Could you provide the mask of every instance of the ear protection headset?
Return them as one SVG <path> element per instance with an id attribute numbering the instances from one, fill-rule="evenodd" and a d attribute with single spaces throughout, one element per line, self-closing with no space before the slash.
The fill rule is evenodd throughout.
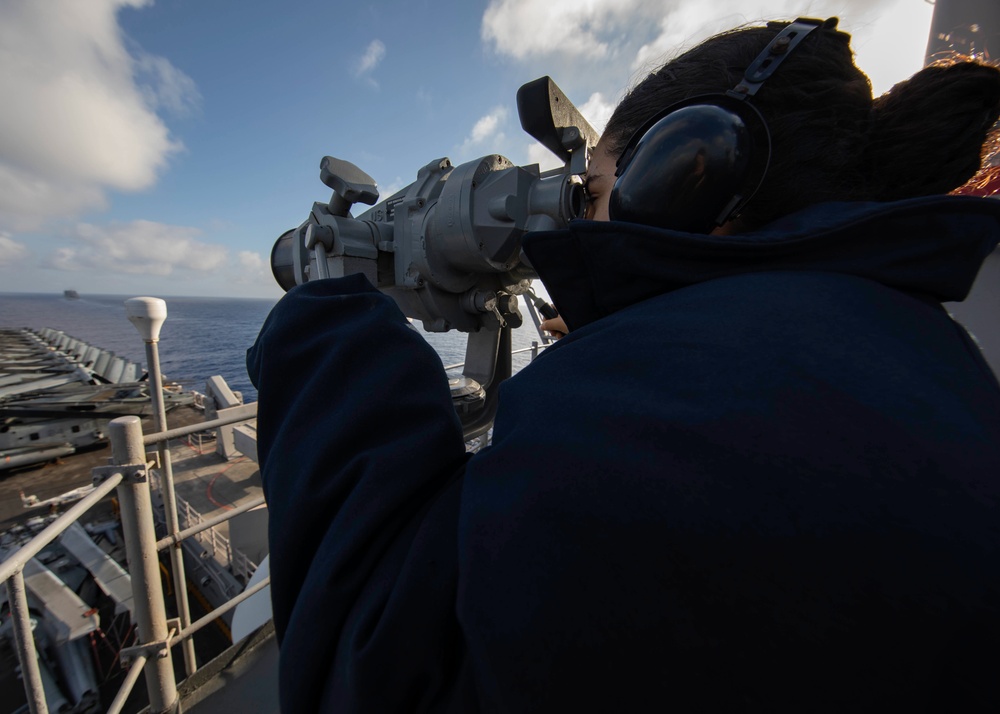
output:
<path id="1" fill-rule="evenodd" d="M 654 116 L 633 134 L 617 163 L 616 180 L 610 198 L 610 219 L 696 233 L 706 233 L 736 216 L 758 189 L 766 173 L 770 159 L 771 143 L 769 130 L 763 116 L 749 101 L 802 40 L 818 27 L 835 28 L 838 21 L 800 18 L 785 27 L 747 69 L 736 87 L 723 93 L 696 96 L 670 106 Z"/>

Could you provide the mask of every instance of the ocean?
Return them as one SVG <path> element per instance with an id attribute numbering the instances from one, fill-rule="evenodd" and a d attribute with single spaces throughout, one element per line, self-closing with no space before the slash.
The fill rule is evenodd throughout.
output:
<path id="1" fill-rule="evenodd" d="M 164 299 L 167 306 L 167 318 L 161 330 L 159 346 L 161 369 L 167 380 L 176 382 L 188 389 L 204 391 L 206 379 L 216 375 L 223 376 L 231 389 L 241 392 L 246 403 L 255 401 L 258 396 L 246 373 L 245 352 L 253 343 L 263 322 L 276 301 L 267 299 L 207 298 L 173 297 Z M 0 293 L 0 328 L 52 328 L 145 366 L 145 346 L 125 314 L 124 301 L 133 296 L 84 294 L 78 299 L 67 299 L 61 295 Z M 439 334 L 423 333 L 447 366 L 464 360 L 466 335 L 456 332 Z M 526 324 L 513 332 L 514 349 L 530 347 L 539 337 L 522 305 Z M 514 354 L 514 371 L 523 368 L 529 361 L 528 353 Z"/>

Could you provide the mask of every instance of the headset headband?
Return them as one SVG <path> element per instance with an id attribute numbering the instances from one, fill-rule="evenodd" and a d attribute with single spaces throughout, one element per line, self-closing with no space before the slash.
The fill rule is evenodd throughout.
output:
<path id="1" fill-rule="evenodd" d="M 784 28 L 747 68 L 742 79 L 735 88 L 726 93 L 743 100 L 748 96 L 754 96 L 763 84 L 806 36 L 819 27 L 827 27 L 831 21 L 836 28 L 837 19 L 824 20 L 812 18 L 798 18 Z"/>

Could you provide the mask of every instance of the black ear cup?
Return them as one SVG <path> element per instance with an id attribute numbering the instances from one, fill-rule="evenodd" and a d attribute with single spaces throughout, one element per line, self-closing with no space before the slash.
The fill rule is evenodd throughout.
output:
<path id="1" fill-rule="evenodd" d="M 820 28 L 835 30 L 836 18 L 826 20 L 800 18 L 785 26 L 746 70 L 740 83 L 730 91 L 694 97 L 669 107 L 652 118 L 633 135 L 619 160 L 609 210 L 611 219 L 694 233 L 706 233 L 736 216 L 761 185 L 770 162 L 771 142 L 766 122 L 750 100 L 799 44 L 811 33 Z"/>
<path id="2" fill-rule="evenodd" d="M 755 191 L 766 171 L 770 149 L 770 141 L 764 121 L 753 107 L 741 101 L 713 95 L 694 99 L 668 109 L 636 133 L 619 160 L 616 181 L 610 197 L 610 219 L 705 234 L 725 222 Z"/>

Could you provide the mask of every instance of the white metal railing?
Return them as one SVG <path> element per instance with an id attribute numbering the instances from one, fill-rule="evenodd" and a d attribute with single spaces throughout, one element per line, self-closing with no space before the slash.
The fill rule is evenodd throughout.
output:
<path id="1" fill-rule="evenodd" d="M 241 551 L 235 548 L 231 569 L 234 576 L 244 584 L 248 583 L 258 568 L 258 564 L 254 562 Z"/>
<path id="2" fill-rule="evenodd" d="M 246 420 L 245 414 L 143 436 L 140 418 L 133 416 L 120 417 L 109 423 L 108 432 L 111 440 L 114 465 L 93 469 L 95 489 L 0 564 L 0 581 L 5 581 L 8 589 L 18 657 L 30 713 L 47 714 L 48 710 L 29 615 L 23 572 L 25 564 L 104 497 L 117 490 L 134 599 L 139 644 L 122 650 L 122 664 L 130 669 L 108 711 L 120 712 L 140 673 L 145 673 L 151 710 L 159 712 L 177 711 L 179 704 L 171 653 L 172 647 L 189 641 L 196 632 L 268 585 L 269 578 L 243 592 L 189 625 L 181 627 L 178 620 L 167 620 L 159 570 L 158 550 L 177 548 L 185 538 L 215 533 L 215 526 L 255 506 L 240 507 L 210 519 L 201 519 L 200 524 L 172 533 L 158 541 L 155 536 L 154 517 L 150 491 L 151 465 L 145 462 L 145 445 L 164 443 L 170 439 Z M 256 565 L 244 555 L 232 549 L 228 540 L 216 533 L 212 544 L 228 553 L 233 568 L 248 579 Z M 186 587 L 178 597 L 187 598 Z"/>

